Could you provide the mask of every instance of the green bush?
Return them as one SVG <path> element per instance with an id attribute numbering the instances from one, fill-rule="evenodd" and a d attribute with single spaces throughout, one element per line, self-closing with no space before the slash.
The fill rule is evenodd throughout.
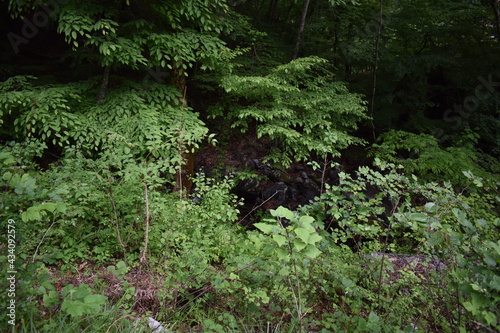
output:
<path id="1" fill-rule="evenodd" d="M 438 179 L 443 179 L 451 182 L 456 185 L 462 186 L 466 185 L 468 181 L 462 172 L 469 170 L 479 176 L 486 178 L 495 178 L 493 173 L 499 170 L 498 162 L 494 161 L 490 158 L 490 164 L 484 169 L 484 163 L 480 163 L 481 159 L 488 156 L 481 153 L 475 147 L 478 141 L 478 136 L 469 130 L 465 130 L 460 136 L 457 136 L 456 145 L 448 147 L 442 147 L 438 139 L 431 135 L 427 134 L 417 134 L 401 131 L 392 130 L 381 135 L 377 140 L 381 143 L 373 144 L 371 154 L 380 159 L 388 162 L 402 165 L 407 174 L 418 174 L 422 180 L 431 181 Z"/>
<path id="2" fill-rule="evenodd" d="M 423 181 L 413 176 L 409 177 L 395 165 L 377 160 L 374 168 L 360 167 L 356 175 L 340 174 L 340 185 L 329 187 L 313 202 L 294 211 L 281 207 L 265 215 L 252 231 L 235 224 L 238 218 L 237 199 L 231 192 L 233 179 L 210 179 L 201 174 L 194 179 L 195 192 L 190 198 L 169 192 L 164 173 L 169 174 L 170 160 L 145 159 L 120 141 L 112 143 L 95 158 L 87 158 L 79 149 L 68 149 L 66 157 L 48 170 L 42 171 L 30 161 L 45 148 L 37 142 L 7 145 L 0 154 L 4 217 L 18 220 L 19 245 L 16 264 L 23 273 L 18 299 L 36 299 L 44 303 L 18 301 L 23 312 L 19 326 L 34 325 L 43 330 L 41 320 L 50 318 L 45 329 L 55 331 L 99 330 L 110 327 L 109 318 L 121 318 L 112 329 L 133 329 L 129 311 L 134 291 L 124 278 L 129 267 L 142 267 L 147 263 L 164 278 L 157 298 L 162 310 L 157 313 L 157 319 L 169 324 L 173 319 L 181 326 L 194 321 L 207 330 L 235 330 L 242 326 L 253 325 L 260 328 L 271 325 L 278 331 L 348 331 L 359 332 L 468 331 L 478 325 L 498 329 L 498 280 L 499 248 L 498 187 L 493 181 L 476 177 L 470 172 L 462 173 L 469 183 L 463 188 Z M 93 286 L 69 286 L 59 294 L 46 273 L 45 265 L 86 261 L 105 263 L 120 257 L 124 261 L 107 269 L 121 281 L 126 292 L 118 303 L 110 304 L 101 297 L 98 282 Z M 423 266 L 437 259 L 445 265 L 441 270 L 423 275 L 413 270 L 395 271 L 396 267 L 388 259 L 392 252 L 423 256 Z"/>
<path id="3" fill-rule="evenodd" d="M 277 66 L 266 76 L 240 76 L 232 74 L 222 80 L 222 85 L 227 94 L 225 101 L 211 109 L 212 116 L 223 116 L 232 122 L 232 127 L 245 132 L 255 129 L 257 137 L 273 140 L 276 144 L 274 151 L 270 151 L 268 159 L 288 165 L 293 161 L 305 160 L 313 152 L 322 156 L 327 152 L 338 156 L 340 150 L 352 144 L 363 142 L 349 133 L 357 128 L 358 122 L 367 118 L 365 111 L 365 103 L 360 95 L 351 93 L 343 82 L 333 80 L 333 75 L 323 58 L 309 57 L 295 60 L 287 64 Z"/>

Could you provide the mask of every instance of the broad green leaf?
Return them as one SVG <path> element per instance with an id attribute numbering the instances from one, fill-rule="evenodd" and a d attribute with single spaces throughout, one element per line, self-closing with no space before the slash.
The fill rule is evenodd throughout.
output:
<path id="1" fill-rule="evenodd" d="M 473 290 L 478 291 L 482 290 L 482 287 L 481 287 L 474 283 L 473 283 L 469 286 L 471 286 Z"/>
<path id="2" fill-rule="evenodd" d="M 474 178 L 474 176 L 471 171 L 462 171 L 462 172 L 466 177 L 470 179 Z"/>
<path id="3" fill-rule="evenodd" d="M 310 244 L 314 244 L 320 241 L 321 241 L 322 237 L 317 233 L 316 232 L 311 234 L 310 234 L 308 242 Z"/>
<path id="4" fill-rule="evenodd" d="M 284 260 L 288 261 L 289 259 L 289 252 L 282 248 L 278 248 L 277 251 L 278 259 L 280 260 Z"/>
<path id="5" fill-rule="evenodd" d="M 72 298 L 75 300 L 84 300 L 89 294 L 90 296 L 90 290 L 87 288 L 83 286 L 80 286 L 71 290 Z"/>
<path id="6" fill-rule="evenodd" d="M 468 302 L 463 302 L 462 304 L 466 310 L 472 313 L 473 314 L 475 314 L 477 310 L 473 304 L 472 303 L 467 301 Z"/>
<path id="7" fill-rule="evenodd" d="M 497 260 L 490 255 L 491 254 L 485 253 L 484 254 L 484 262 L 489 266 L 494 267 L 498 264 Z"/>
<path id="8" fill-rule="evenodd" d="M 348 278 L 342 278 L 341 281 L 344 287 L 346 288 L 350 288 L 354 286 L 355 284 L 356 283 L 352 280 Z"/>
<path id="9" fill-rule="evenodd" d="M 61 309 L 73 317 L 81 317 L 84 313 L 86 309 L 85 304 L 80 301 L 73 301 L 69 299 L 65 299 L 61 305 Z"/>
<path id="10" fill-rule="evenodd" d="M 315 258 L 321 254 L 321 251 L 316 247 L 312 245 L 308 245 L 306 249 L 303 252 L 303 254 L 310 258 L 314 259 Z"/>
<path id="11" fill-rule="evenodd" d="M 255 295 L 261 299 L 262 303 L 266 304 L 269 303 L 270 299 L 270 298 L 267 294 L 265 290 L 259 290 Z"/>
<path id="12" fill-rule="evenodd" d="M 497 321 L 495 314 L 489 311 L 483 311 L 483 315 L 486 321 L 487 325 L 496 325 Z"/>
<path id="13" fill-rule="evenodd" d="M 98 312 L 103 304 L 107 301 L 107 297 L 103 295 L 92 294 L 90 295 L 89 295 L 84 298 L 84 302 L 87 306 L 93 312 Z"/>
<path id="14" fill-rule="evenodd" d="M 297 239 L 295 239 L 293 243 L 294 243 L 294 246 L 296 250 L 300 252 L 302 250 L 307 246 L 307 244 Z"/>
<path id="15" fill-rule="evenodd" d="M 497 255 L 500 255 L 500 240 L 496 242 L 496 243 L 492 241 L 488 241 L 485 243 L 487 247 L 494 249 Z"/>
<path id="16" fill-rule="evenodd" d="M 65 203 L 59 202 L 58 204 L 57 202 L 57 206 L 56 209 L 61 213 L 65 214 L 67 210 L 67 205 Z"/>
<path id="17" fill-rule="evenodd" d="M 9 155 L 8 155 L 3 162 L 4 165 L 10 165 L 15 163 L 15 159 Z M 5 173 L 4 176 L 5 178 Z M 7 173 L 9 173 L 8 171 Z"/>
<path id="18" fill-rule="evenodd" d="M 478 292 L 475 292 L 471 293 L 471 300 L 473 305 L 476 309 L 488 307 L 491 303 L 491 302 L 488 297 Z"/>
<path id="19" fill-rule="evenodd" d="M 287 265 L 283 265 L 283 267 L 279 270 L 278 275 L 281 276 L 289 276 L 291 272 L 290 269 L 291 268 Z"/>
<path id="20" fill-rule="evenodd" d="M 462 224 L 462 221 L 466 220 L 466 214 L 462 211 L 456 208 L 452 208 L 452 211 L 455 216 L 456 216 L 460 223 L 461 222 Z"/>
<path id="21" fill-rule="evenodd" d="M 275 227 L 275 226 L 269 224 L 263 223 L 258 223 L 254 224 L 254 226 L 263 232 L 267 234 L 271 234 Z"/>
<path id="22" fill-rule="evenodd" d="M 459 219 L 460 224 L 461 224 L 467 228 L 470 229 L 469 233 L 477 228 L 468 220 L 464 212 L 460 211 L 461 210 L 456 210 L 455 216 Z"/>
<path id="23" fill-rule="evenodd" d="M 52 307 L 58 305 L 60 300 L 59 299 L 59 295 L 57 291 L 53 290 L 52 290 L 48 292 L 50 293 L 44 295 L 43 298 L 44 306 L 47 307 Z"/>
<path id="24" fill-rule="evenodd" d="M 369 315 L 368 320 L 369 318 L 369 322 L 373 323 L 377 323 L 380 319 L 378 315 L 373 312 L 372 311 Z"/>
<path id="25" fill-rule="evenodd" d="M 280 206 L 275 210 L 271 210 L 271 214 L 272 216 L 285 218 L 289 220 L 292 220 L 294 217 L 295 216 L 293 212 L 286 208 L 282 206 Z"/>
<path id="26" fill-rule="evenodd" d="M 299 227 L 295 229 L 294 232 L 304 243 L 308 244 L 309 237 L 310 233 L 307 229 L 300 227 Z"/>
<path id="27" fill-rule="evenodd" d="M 24 222 L 32 221 L 36 221 L 41 220 L 41 215 L 39 211 L 38 207 L 29 207 L 26 211 L 21 214 L 21 217 Z"/>
<path id="28" fill-rule="evenodd" d="M 436 204 L 432 202 L 429 202 L 425 204 L 425 210 L 430 213 L 436 213 L 437 209 L 437 205 Z"/>
<path id="29" fill-rule="evenodd" d="M 44 203 L 38 207 L 40 207 L 40 208 L 48 211 L 52 213 L 53 213 L 56 208 L 57 208 L 57 204 L 56 203 L 46 202 L 48 203 Z"/>
<path id="30" fill-rule="evenodd" d="M 314 222 L 314 218 L 310 216 L 306 215 L 299 217 L 299 222 L 301 225 L 302 223 L 305 228 L 306 226 L 304 225 L 309 225 L 309 227 L 311 223 Z"/>
<path id="31" fill-rule="evenodd" d="M 274 234 L 276 235 L 272 235 L 273 238 L 278 245 L 279 246 L 281 246 L 285 244 L 286 243 L 286 239 L 285 237 L 281 235 L 278 235 Z"/>
<path id="32" fill-rule="evenodd" d="M 439 231 L 437 231 L 432 233 L 429 239 L 429 245 L 434 247 L 435 246 L 442 243 L 443 239 L 444 239 L 443 234 L 443 232 Z"/>
<path id="33" fill-rule="evenodd" d="M 428 221 L 428 217 L 426 214 L 422 213 L 412 213 L 408 214 L 408 219 L 413 221 L 420 222 L 426 222 Z"/>
<path id="34" fill-rule="evenodd" d="M 500 276 L 496 275 L 495 274 L 492 278 L 492 279 L 489 284 L 489 286 L 493 289 L 497 291 L 500 291 Z"/>
<path id="35" fill-rule="evenodd" d="M 118 270 L 122 270 L 127 268 L 126 263 L 122 260 L 118 262 L 116 266 Z"/>

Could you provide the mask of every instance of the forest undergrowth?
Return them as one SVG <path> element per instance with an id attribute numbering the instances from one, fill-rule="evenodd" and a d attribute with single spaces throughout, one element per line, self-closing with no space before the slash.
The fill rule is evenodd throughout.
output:
<path id="1" fill-rule="evenodd" d="M 300 1 L 166 0 L 136 1 L 0 0 L 0 95 L 0 240 L 1 332 L 500 332 L 500 144 L 500 13 L 498 0 L 304 0 Z"/>

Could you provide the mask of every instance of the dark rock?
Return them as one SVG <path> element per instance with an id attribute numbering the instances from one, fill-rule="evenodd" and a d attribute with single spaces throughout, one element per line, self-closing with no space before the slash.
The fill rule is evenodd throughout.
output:
<path id="1" fill-rule="evenodd" d="M 278 169 L 274 169 L 268 164 L 264 164 L 259 167 L 259 168 L 264 175 L 268 176 L 271 181 L 276 182 L 283 182 L 289 184 L 293 183 L 291 178 L 286 171 L 283 171 Z"/>
<path id="2" fill-rule="evenodd" d="M 256 166 L 255 160 L 258 161 L 258 157 L 263 155 L 265 153 L 265 149 L 263 146 L 256 142 L 243 140 L 238 146 L 237 150 L 235 154 L 236 159 L 240 161 L 244 166 L 249 167 L 256 168 L 258 165 L 258 162 Z"/>
<path id="3" fill-rule="evenodd" d="M 278 182 L 267 188 L 262 191 L 262 198 L 264 201 L 269 199 L 271 198 L 276 201 L 278 205 L 282 205 L 291 195 L 291 191 L 289 187 L 283 182 Z"/>
<path id="4" fill-rule="evenodd" d="M 270 179 L 276 182 L 282 182 L 290 184 L 292 181 L 291 177 L 286 172 L 281 170 L 273 169 L 269 175 Z"/>
<path id="5" fill-rule="evenodd" d="M 250 200 L 254 200 L 258 197 L 259 197 L 262 190 L 259 179 L 254 178 L 247 178 L 249 179 L 242 180 L 233 190 L 234 193 L 239 197 L 246 198 L 244 199 Z"/>
<path id="6" fill-rule="evenodd" d="M 273 169 L 270 171 L 269 178 L 273 181 L 278 182 L 282 182 L 282 172 L 279 170 Z"/>
<path id="7" fill-rule="evenodd" d="M 271 174 L 272 170 L 269 164 L 267 162 L 266 164 L 260 165 L 259 168 L 264 175 L 269 176 Z"/>
<path id="8" fill-rule="evenodd" d="M 260 160 L 258 159 L 253 159 L 252 161 L 253 165 L 251 166 L 255 169 L 258 169 L 260 165 Z"/>
<path id="9" fill-rule="evenodd" d="M 331 185 L 339 185 L 340 183 L 340 171 L 337 169 L 330 169 L 328 173 L 329 180 Z"/>
<path id="10" fill-rule="evenodd" d="M 298 178 L 301 180 L 297 183 L 298 190 L 304 197 L 307 201 L 307 202 L 312 200 L 316 197 L 320 195 L 321 190 L 319 185 L 313 180 L 309 178 L 302 179 Z"/>

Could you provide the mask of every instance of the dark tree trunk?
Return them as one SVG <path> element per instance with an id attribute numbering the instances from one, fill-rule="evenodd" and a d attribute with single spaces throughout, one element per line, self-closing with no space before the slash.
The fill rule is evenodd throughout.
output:
<path id="1" fill-rule="evenodd" d="M 497 32 L 497 41 L 500 42 L 500 16 L 499 1 L 497 0 L 491 0 L 491 4 L 494 11 L 495 18 L 496 22 Z"/>
<path id="2" fill-rule="evenodd" d="M 104 70 L 103 78 L 102 81 L 100 91 L 97 102 L 97 104 L 100 104 L 104 98 L 105 98 L 109 80 L 110 70 L 110 66 L 106 66 Z"/>
<path id="3" fill-rule="evenodd" d="M 293 60 L 297 59 L 300 47 L 302 42 L 304 30 L 305 28 L 305 23 L 307 15 L 308 8 L 309 6 L 310 0 L 305 0 L 302 12 L 301 20 L 298 32 L 292 59 Z"/>
<path id="4" fill-rule="evenodd" d="M 373 75 L 372 97 L 371 102 L 370 108 L 371 120 L 373 139 L 376 140 L 375 126 L 374 121 L 374 114 L 376 97 L 377 77 L 378 64 L 379 58 L 380 48 L 381 36 L 383 24 L 383 0 L 379 0 L 379 22 L 377 34 L 376 38 L 375 49 Z"/>
<path id="5" fill-rule="evenodd" d="M 294 2 L 291 1 L 289 6 L 286 11 L 285 15 L 282 17 L 278 17 L 278 20 L 281 22 L 287 22 L 289 19 L 291 13 L 294 7 Z"/>
<path id="6" fill-rule="evenodd" d="M 335 27 L 333 43 L 333 66 L 336 67 L 337 67 L 338 62 L 337 51 L 338 53 L 339 36 L 338 29 L 339 28 Z"/>
<path id="7" fill-rule="evenodd" d="M 271 0 L 271 2 L 269 6 L 267 17 L 268 18 L 268 22 L 271 23 L 275 22 L 276 18 L 276 11 L 278 0 Z"/>

